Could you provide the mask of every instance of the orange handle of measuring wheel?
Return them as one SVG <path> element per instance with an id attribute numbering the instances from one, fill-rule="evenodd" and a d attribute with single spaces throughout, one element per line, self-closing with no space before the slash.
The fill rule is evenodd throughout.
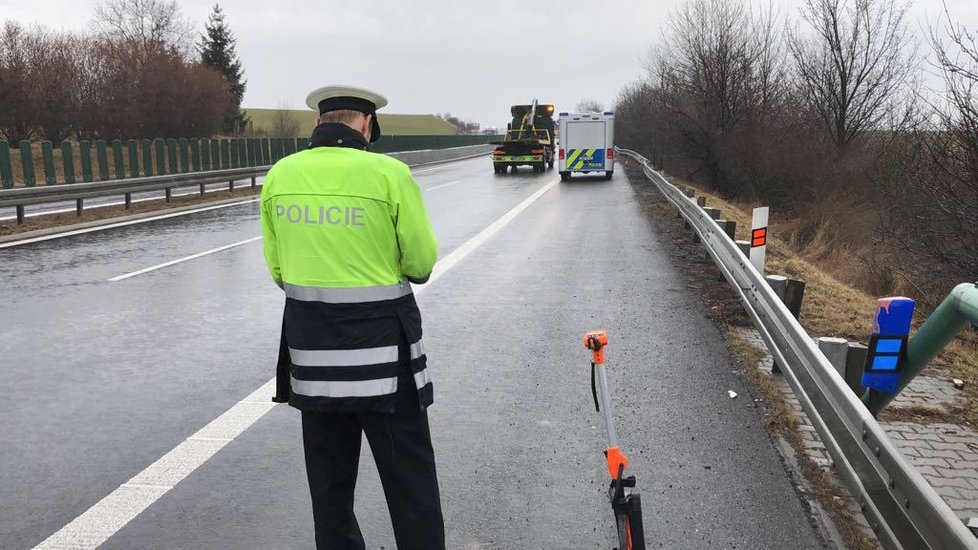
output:
<path id="1" fill-rule="evenodd" d="M 618 447 L 609 447 L 606 452 L 607 462 L 610 477 L 613 480 L 617 479 L 619 474 L 619 467 L 623 473 L 628 468 L 628 460 Z"/>
<path id="2" fill-rule="evenodd" d="M 592 350 L 593 354 L 593 363 L 598 364 L 604 364 L 604 349 L 608 344 L 608 331 L 590 331 L 585 334 L 584 339 L 584 344 L 586 348 Z"/>

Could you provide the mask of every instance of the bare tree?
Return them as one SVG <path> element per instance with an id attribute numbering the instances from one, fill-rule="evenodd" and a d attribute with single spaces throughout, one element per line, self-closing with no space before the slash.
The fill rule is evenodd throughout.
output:
<path id="1" fill-rule="evenodd" d="M 874 129 L 894 111 L 893 100 L 917 70 L 916 48 L 906 26 L 907 4 L 893 0 L 805 0 L 801 13 L 811 32 L 805 34 L 798 26 L 789 34 L 788 45 L 795 64 L 799 84 L 807 104 L 830 139 L 841 149 L 866 132 Z"/>
<path id="2" fill-rule="evenodd" d="M 575 108 L 578 113 L 599 113 L 604 110 L 603 106 L 599 101 L 592 99 L 585 99 L 578 102 Z"/>
<path id="3" fill-rule="evenodd" d="M 944 99 L 931 103 L 931 123 L 922 125 L 913 135 L 899 157 L 903 177 L 891 182 L 890 193 L 893 199 L 884 217 L 883 240 L 895 257 L 891 269 L 902 282 L 931 305 L 936 305 L 952 285 L 973 280 L 978 272 L 978 257 L 974 254 L 978 246 L 978 35 L 952 22 L 945 5 L 946 25 L 930 29 L 930 42 L 935 53 L 936 65 L 944 79 Z"/>
<path id="4" fill-rule="evenodd" d="M 142 45 L 144 48 L 153 45 L 163 45 L 174 48 L 184 53 L 189 51 L 192 33 L 192 24 L 183 17 L 176 0 L 99 0 L 95 8 L 93 25 L 102 37 L 111 38 L 117 41 Z"/>
<path id="5" fill-rule="evenodd" d="M 0 136 L 15 144 L 22 140 L 30 139 L 33 135 L 35 128 L 31 119 L 33 108 L 30 81 L 30 60 L 29 49 L 30 35 L 15 22 L 6 22 L 0 32 L 0 105 L 4 105 L 0 112 Z"/>
<path id="6" fill-rule="evenodd" d="M 281 102 L 273 117 L 270 130 L 271 136 L 276 137 L 297 137 L 300 133 L 300 125 L 287 103 Z"/>
<path id="7" fill-rule="evenodd" d="M 666 129 L 660 136 L 669 142 L 660 144 L 665 149 L 679 150 L 687 165 L 680 169 L 691 177 L 701 177 L 723 192 L 736 192 L 748 182 L 730 182 L 722 165 L 722 151 L 744 138 L 761 132 L 766 120 L 779 110 L 777 103 L 784 100 L 784 63 L 780 51 L 781 37 L 779 16 L 771 10 L 754 10 L 750 4 L 734 0 L 688 0 L 669 20 L 669 35 L 656 50 L 655 57 L 648 63 L 649 79 L 658 96 L 656 103 L 659 109 L 656 123 Z"/>

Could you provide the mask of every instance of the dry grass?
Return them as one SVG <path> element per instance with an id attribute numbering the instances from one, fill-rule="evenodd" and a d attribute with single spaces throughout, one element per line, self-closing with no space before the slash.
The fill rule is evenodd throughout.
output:
<path id="1" fill-rule="evenodd" d="M 833 336 L 864 342 L 869 338 L 877 298 L 836 277 L 832 271 L 853 273 L 857 271 L 851 264 L 861 264 L 858 260 L 848 255 L 846 249 L 830 251 L 827 238 L 816 236 L 809 243 L 806 254 L 797 250 L 790 240 L 780 237 L 773 231 L 769 239 L 767 262 L 768 272 L 806 281 L 805 297 L 799 320 L 808 333 L 814 336 Z M 943 410 L 943 415 L 910 413 L 911 417 L 928 422 L 963 422 L 978 426 L 978 343 L 972 330 L 956 338 L 923 373 L 926 375 L 944 377 L 951 376 L 965 380 L 966 406 L 960 409 Z M 750 229 L 750 206 L 727 201 L 707 191 L 697 188 L 697 195 L 706 196 L 708 206 L 720 208 L 723 218 L 737 221 L 737 239 L 748 239 Z M 919 327 L 927 317 L 918 311 L 914 327 Z M 794 231 L 783 231 L 790 236 Z M 681 186 L 690 184 L 677 181 Z"/>

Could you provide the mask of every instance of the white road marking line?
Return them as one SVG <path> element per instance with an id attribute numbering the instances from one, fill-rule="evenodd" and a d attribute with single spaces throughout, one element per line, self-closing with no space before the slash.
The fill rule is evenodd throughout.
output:
<path id="1" fill-rule="evenodd" d="M 108 279 L 109 282 L 117 282 L 160 269 L 189 261 L 256 241 L 263 238 L 259 236 L 238 242 L 226 245 L 188 256 L 125 274 Z"/>
<path id="2" fill-rule="evenodd" d="M 426 189 L 424 190 L 427 191 L 431 191 L 456 184 L 461 182 L 461 180 L 457 180 L 451 182 L 439 185 Z"/>
<path id="3" fill-rule="evenodd" d="M 235 207 L 247 204 L 258 202 L 260 198 L 256 197 L 232 203 L 203 207 L 195 209 L 132 220 L 93 227 L 20 240 L 0 244 L 0 249 L 8 248 L 67 237 L 145 223 L 225 208 Z"/>
<path id="4" fill-rule="evenodd" d="M 276 378 L 273 378 L 141 472 L 109 494 L 60 530 L 34 548 L 40 550 L 94 550 L 122 528 L 261 418 L 276 405 L 271 401 L 275 391 Z M 415 288 L 415 294 L 419 294 L 486 241 L 560 181 L 556 179 L 543 187 L 437 263 L 427 285 Z"/>
<path id="5" fill-rule="evenodd" d="M 472 158 L 462 159 L 455 161 L 447 161 L 437 166 L 430 168 L 415 171 L 411 170 L 413 175 L 422 174 L 437 171 L 442 169 L 456 166 L 468 162 L 481 160 L 481 156 L 473 157 Z M 489 156 L 488 151 L 485 156 Z"/>
<path id="6" fill-rule="evenodd" d="M 522 202 L 484 229 L 478 234 L 457 248 L 437 263 L 427 284 L 434 282 L 474 250 L 490 239 L 500 230 L 547 192 L 555 186 L 560 180 L 554 179 L 542 187 Z"/>

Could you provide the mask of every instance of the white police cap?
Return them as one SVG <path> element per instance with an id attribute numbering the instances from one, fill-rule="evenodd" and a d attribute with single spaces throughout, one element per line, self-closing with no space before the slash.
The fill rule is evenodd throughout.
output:
<path id="1" fill-rule="evenodd" d="M 309 94 L 306 101 L 308 107 L 321 113 L 331 110 L 345 109 L 344 104 L 360 104 L 359 99 L 372 105 L 371 113 L 388 105 L 388 99 L 377 93 L 367 89 L 358 87 L 333 85 L 320 88 Z M 358 107 L 351 110 L 363 110 Z M 364 102 L 363 107 L 368 107 Z"/>

